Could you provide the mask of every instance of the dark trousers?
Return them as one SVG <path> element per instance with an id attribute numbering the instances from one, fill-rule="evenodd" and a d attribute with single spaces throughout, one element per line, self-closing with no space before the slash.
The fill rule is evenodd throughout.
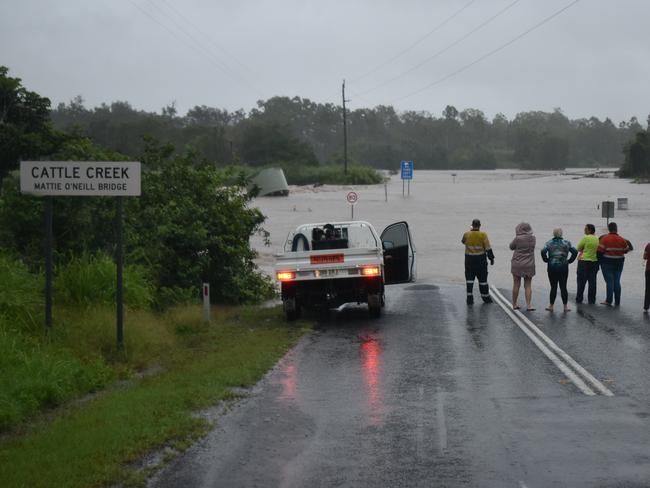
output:
<path id="1" fill-rule="evenodd" d="M 553 306 L 557 295 L 557 289 L 559 284 L 562 302 L 565 306 L 568 302 L 568 293 L 567 289 L 568 271 L 568 267 L 566 267 L 555 269 L 548 267 L 548 275 L 551 287 L 549 303 Z"/>
<path id="2" fill-rule="evenodd" d="M 624 264 L 623 260 L 603 260 L 601 267 L 602 273 L 606 283 L 606 302 L 611 305 L 613 300 L 615 305 L 620 305 L 621 293 L 621 287 L 620 280 Z"/>
<path id="3" fill-rule="evenodd" d="M 599 265 L 597 261 L 587 261 L 579 260 L 577 268 L 577 282 L 576 303 L 582 303 L 585 286 L 588 282 L 588 303 L 592 304 L 596 303 L 597 276 Z"/>
<path id="4" fill-rule="evenodd" d="M 480 295 L 484 301 L 490 301 L 488 279 L 487 259 L 485 255 L 479 256 L 473 256 L 465 255 L 465 272 L 467 292 L 467 296 L 473 296 L 473 288 L 475 279 L 478 279 Z"/>
<path id="5" fill-rule="evenodd" d="M 645 271 L 645 300 L 643 300 L 643 308 L 647 311 L 650 306 L 650 269 Z"/>

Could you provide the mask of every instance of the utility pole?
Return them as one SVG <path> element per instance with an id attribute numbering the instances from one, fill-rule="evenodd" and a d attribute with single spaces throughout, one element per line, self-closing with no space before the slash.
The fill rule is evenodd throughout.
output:
<path id="1" fill-rule="evenodd" d="M 344 152 L 344 173 L 347 174 L 348 163 L 347 150 L 347 122 L 346 109 L 345 86 L 345 80 L 343 80 L 342 87 L 342 92 L 343 114 L 343 130 Z"/>

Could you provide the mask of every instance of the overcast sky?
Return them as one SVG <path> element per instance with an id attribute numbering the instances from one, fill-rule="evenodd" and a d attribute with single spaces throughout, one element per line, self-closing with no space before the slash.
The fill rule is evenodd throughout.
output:
<path id="1" fill-rule="evenodd" d="M 89 107 L 114 100 L 127 100 L 138 108 L 157 111 L 174 100 L 181 113 L 196 104 L 250 110 L 258 100 L 281 94 L 340 104 L 342 79 L 346 77 L 351 109 L 390 103 L 400 110 L 427 110 L 439 116 L 445 105 L 479 108 L 490 117 L 500 111 L 511 117 L 520 111 L 561 109 L 572 118 L 589 116 L 610 117 L 617 122 L 635 115 L 644 123 L 650 111 L 650 0 L 581 0 L 525 36 L 464 70 L 468 65 L 494 51 L 572 2 L 568 0 L 350 0 L 346 1 L 264 0 L 4 0 L 0 1 L 0 64 L 9 66 L 11 75 L 22 78 L 26 87 L 52 99 L 53 105 L 81 94 Z"/>

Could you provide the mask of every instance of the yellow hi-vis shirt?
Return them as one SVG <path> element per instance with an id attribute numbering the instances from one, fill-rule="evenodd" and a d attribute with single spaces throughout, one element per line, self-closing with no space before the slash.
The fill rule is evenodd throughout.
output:
<path id="1" fill-rule="evenodd" d="M 465 246 L 465 254 L 468 255 L 477 256 L 484 255 L 491 247 L 488 237 L 486 233 L 478 230 L 471 230 L 464 233 L 461 241 Z"/>

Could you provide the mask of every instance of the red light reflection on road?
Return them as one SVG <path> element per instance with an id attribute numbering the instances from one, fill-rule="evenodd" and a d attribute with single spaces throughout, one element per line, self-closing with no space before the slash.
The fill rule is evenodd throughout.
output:
<path id="1" fill-rule="evenodd" d="M 282 388 L 281 399 L 288 401 L 292 401 L 296 399 L 297 379 L 297 369 L 295 364 L 287 364 L 282 370 L 283 377 L 280 381 Z"/>
<path id="2" fill-rule="evenodd" d="M 361 344 L 361 348 L 363 375 L 367 392 L 368 416 L 372 425 L 379 425 L 382 421 L 384 408 L 382 394 L 380 386 L 381 347 L 375 338 L 365 338 Z"/>

